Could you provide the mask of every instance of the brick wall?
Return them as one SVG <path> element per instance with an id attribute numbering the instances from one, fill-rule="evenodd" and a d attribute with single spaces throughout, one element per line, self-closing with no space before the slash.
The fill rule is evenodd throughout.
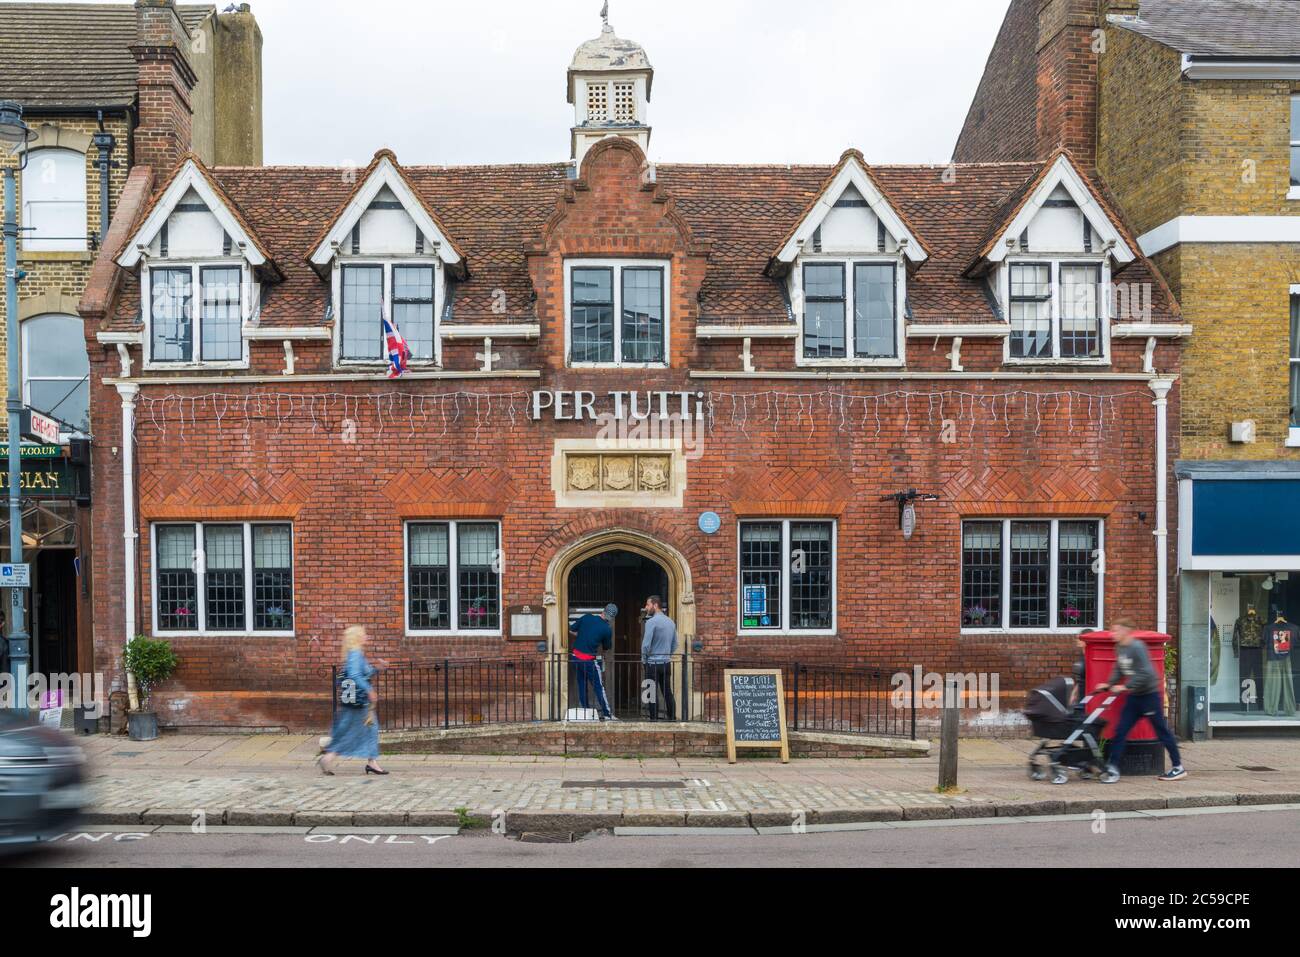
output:
<path id="1" fill-rule="evenodd" d="M 959 163 L 1005 160 L 1038 160 L 1037 105 L 1037 66 L 1038 0 L 1012 0 L 990 55 L 955 148 L 952 161 Z"/>
<path id="2" fill-rule="evenodd" d="M 1158 256 L 1158 263 L 1178 278 L 1184 315 L 1195 323 L 1195 333 L 1184 347 L 1182 455 L 1190 459 L 1300 459 L 1300 449 L 1285 448 L 1289 422 L 1289 286 L 1300 283 L 1300 261 L 1293 247 L 1282 244 L 1245 244 L 1185 244 Z M 1249 419 L 1257 423 L 1256 443 L 1247 444 L 1230 443 L 1230 423 Z"/>
<path id="3" fill-rule="evenodd" d="M 537 654 L 498 638 L 429 638 L 404 636 L 403 518 L 493 517 L 502 520 L 503 604 L 539 603 L 548 586 L 545 569 L 558 552 L 586 534 L 617 527 L 641 531 L 684 555 L 692 575 L 699 637 L 708 653 L 1000 673 L 1003 690 L 1030 685 L 1065 668 L 1074 644 L 1069 635 L 960 635 L 960 521 L 965 516 L 1079 516 L 1107 520 L 1107 613 L 1154 620 L 1152 399 L 1144 383 L 1071 381 L 1072 397 L 1018 394 L 1019 382 L 746 382 L 690 378 L 685 370 L 723 361 L 734 370 L 738 344 L 711 346 L 731 355 L 721 360 L 696 348 L 694 334 L 703 251 L 689 246 L 668 202 L 641 184 L 635 152 L 612 144 L 593 151 L 585 182 L 563 204 L 530 254 L 541 327 L 541 380 L 310 383 L 285 379 L 263 386 L 145 385 L 137 412 L 141 631 L 151 619 L 149 521 L 292 518 L 295 536 L 297 636 L 175 638 L 182 670 L 161 696 L 165 723 L 320 726 L 326 709 L 325 682 L 344 625 L 367 625 L 379 657 L 424 663 L 447 656 Z M 713 421 L 700 459 L 689 462 L 683 509 L 556 509 L 550 469 L 555 439 L 595 436 L 592 423 L 531 422 L 525 415 L 526 394 L 533 389 L 643 389 L 713 393 Z M 647 372 L 565 369 L 562 355 L 563 259 L 567 256 L 643 256 L 672 255 L 672 369 Z M 838 632 L 830 638 L 736 637 L 736 521 L 759 516 L 838 518 Z M 117 372 L 110 352 L 94 353 L 95 539 L 113 544 L 97 551 L 95 573 L 110 584 L 122 582 L 120 401 L 103 377 Z M 96 589 L 96 663 L 119 677 L 123 622 L 121 587 Z M 910 487 L 937 493 L 943 501 L 919 505 L 920 525 L 912 541 L 902 542 L 896 507 L 880 497 Z M 722 515 L 721 532 L 706 537 L 695 524 L 705 509 Z M 303 344 L 306 361 L 322 363 L 327 344 Z M 1033 394 L 1065 391 L 1060 382 L 1022 386 Z M 1123 345 L 1117 366 L 1129 370 L 1139 360 Z M 1162 370 L 1176 370 L 1176 349 L 1161 353 Z M 954 441 L 943 441 L 944 420 L 955 422 Z M 477 393 L 446 404 L 457 389 Z"/>

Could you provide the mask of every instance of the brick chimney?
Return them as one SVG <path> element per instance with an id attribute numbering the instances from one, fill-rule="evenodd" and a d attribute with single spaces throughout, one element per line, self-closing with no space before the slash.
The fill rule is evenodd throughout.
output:
<path id="1" fill-rule="evenodd" d="M 1093 167 L 1096 161 L 1099 56 L 1103 55 L 1107 15 L 1137 15 L 1140 0 L 1012 0 L 953 155 L 958 162 L 1044 159 L 1060 146 L 1068 148 L 1082 166 Z"/>
<path id="2" fill-rule="evenodd" d="M 190 96 L 198 78 L 187 57 L 190 38 L 179 17 L 174 0 L 135 0 L 136 24 L 136 42 L 129 48 L 137 63 L 137 88 L 139 103 L 138 125 L 133 137 L 134 163 L 163 171 L 171 169 L 191 147 L 193 111 Z"/>

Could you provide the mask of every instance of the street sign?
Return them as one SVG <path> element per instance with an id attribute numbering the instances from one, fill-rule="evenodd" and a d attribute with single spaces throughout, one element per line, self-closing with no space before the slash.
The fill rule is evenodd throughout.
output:
<path id="1" fill-rule="evenodd" d="M 0 588 L 30 588 L 30 564 L 0 564 Z"/>
<path id="2" fill-rule="evenodd" d="M 32 409 L 24 409 L 22 415 L 22 434 L 35 441 L 58 445 L 60 441 L 60 422 Z"/>

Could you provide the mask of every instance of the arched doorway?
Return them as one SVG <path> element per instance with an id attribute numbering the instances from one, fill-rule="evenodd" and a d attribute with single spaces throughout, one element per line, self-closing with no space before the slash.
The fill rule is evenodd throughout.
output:
<path id="1" fill-rule="evenodd" d="M 619 604 L 621 621 L 616 620 L 616 652 L 626 651 L 639 677 L 640 609 L 649 594 L 659 594 L 676 625 L 679 638 L 679 653 L 686 651 L 695 635 L 695 604 L 691 570 L 682 553 L 639 530 L 616 528 L 583 536 L 560 549 L 550 562 L 546 575 L 546 596 L 548 645 L 558 659 L 568 658 L 568 625 L 571 613 L 601 607 L 610 601 Z M 557 711 L 569 705 L 568 668 L 557 668 L 552 693 L 558 695 Z M 618 597 L 602 598 L 603 590 L 618 591 L 630 597 L 620 601 Z M 639 703 L 633 695 L 625 704 L 634 717 L 638 710 Z M 639 682 L 631 679 L 625 686 L 634 688 Z M 618 709 L 619 705 L 611 698 L 611 707 Z M 617 673 L 612 679 L 627 677 Z"/>
<path id="2" fill-rule="evenodd" d="M 611 602 L 618 606 L 619 612 L 612 625 L 614 647 L 603 657 L 605 687 L 611 708 L 619 718 L 633 719 L 639 716 L 639 690 L 642 679 L 640 653 L 644 604 L 649 595 L 659 595 L 665 603 L 665 613 L 673 615 L 667 570 L 656 560 L 633 551 L 614 549 L 584 559 L 569 571 L 567 585 L 567 606 L 564 613 L 564 621 L 570 625 L 584 614 L 599 613 Z"/>

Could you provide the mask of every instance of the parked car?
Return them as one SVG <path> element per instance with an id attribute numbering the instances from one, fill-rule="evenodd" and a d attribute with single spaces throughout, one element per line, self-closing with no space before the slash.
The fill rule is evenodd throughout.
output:
<path id="1" fill-rule="evenodd" d="M 28 845 L 65 830 L 80 817 L 86 802 L 84 751 L 62 732 L 41 726 L 12 712 L 0 711 L 0 852 Z"/>

